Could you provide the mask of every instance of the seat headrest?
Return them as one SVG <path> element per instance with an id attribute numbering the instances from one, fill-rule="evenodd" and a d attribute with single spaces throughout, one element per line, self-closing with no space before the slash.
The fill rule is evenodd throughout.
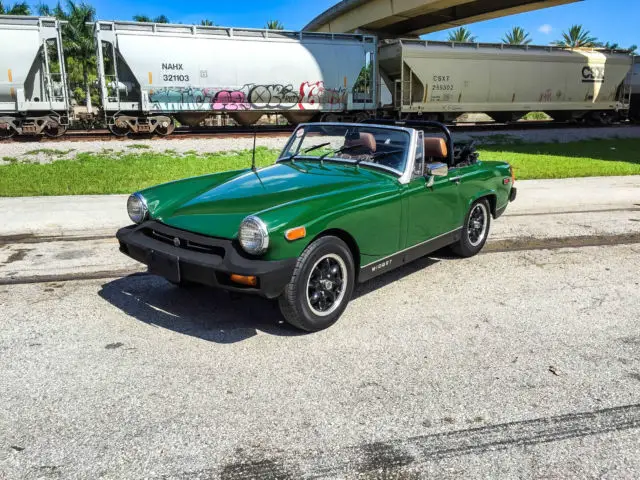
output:
<path id="1" fill-rule="evenodd" d="M 425 157 L 447 158 L 448 154 L 448 150 L 446 141 L 442 138 L 438 137 L 424 137 L 424 143 Z"/>
<path id="2" fill-rule="evenodd" d="M 370 150 L 372 153 L 376 151 L 377 146 L 375 138 L 373 134 L 364 132 L 359 132 L 359 138 L 355 139 L 346 139 L 344 146 L 347 147 L 352 147 L 361 146 Z"/>

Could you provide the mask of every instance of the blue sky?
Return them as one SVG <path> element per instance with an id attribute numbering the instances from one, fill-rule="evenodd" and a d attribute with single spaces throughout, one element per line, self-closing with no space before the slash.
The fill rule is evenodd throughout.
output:
<path id="1" fill-rule="evenodd" d="M 92 0 L 100 19 L 121 19 L 128 20 L 137 13 L 153 16 L 166 14 L 172 22 L 199 23 L 201 19 L 208 18 L 218 25 L 262 28 L 268 19 L 278 19 L 289 29 L 300 29 L 311 19 L 337 2 L 339 0 L 318 0 L 303 2 L 296 0 L 236 0 L 232 1 L 212 0 L 167 1 L 147 0 L 137 1 L 117 0 Z M 581 23 L 602 41 L 616 42 L 625 47 L 634 44 L 640 45 L 640 0 L 584 0 L 586 1 L 474 24 L 468 26 L 480 41 L 498 42 L 506 30 L 518 25 L 529 31 L 535 43 L 546 44 L 559 38 L 562 31 L 574 23 Z M 446 32 L 439 32 L 426 37 L 433 39 L 446 39 Z"/>

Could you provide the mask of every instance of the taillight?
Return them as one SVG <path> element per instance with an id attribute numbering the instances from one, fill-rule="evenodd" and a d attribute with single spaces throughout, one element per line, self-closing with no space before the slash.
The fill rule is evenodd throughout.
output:
<path id="1" fill-rule="evenodd" d="M 512 184 L 514 183 L 516 179 L 513 167 L 510 165 L 509 165 L 511 176 L 511 180 Z"/>

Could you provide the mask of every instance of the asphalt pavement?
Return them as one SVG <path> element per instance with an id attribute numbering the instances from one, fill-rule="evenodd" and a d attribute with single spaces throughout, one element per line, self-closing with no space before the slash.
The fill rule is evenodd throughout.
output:
<path id="1" fill-rule="evenodd" d="M 301 334 L 283 323 L 274 302 L 252 297 L 237 297 L 204 288 L 179 289 L 145 272 L 117 252 L 112 229 L 126 222 L 123 197 L 98 197 L 94 205 L 114 215 L 91 215 L 91 200 L 75 197 L 77 214 L 52 206 L 61 214 L 42 221 L 50 205 L 69 205 L 69 199 L 0 199 L 1 212 L 12 206 L 0 227 L 0 478 L 221 479 L 288 478 L 630 478 L 640 477 L 640 178 L 518 182 L 519 199 L 494 223 L 486 251 L 471 259 L 455 259 L 442 251 L 360 286 L 342 319 L 332 328 L 315 334 Z"/>

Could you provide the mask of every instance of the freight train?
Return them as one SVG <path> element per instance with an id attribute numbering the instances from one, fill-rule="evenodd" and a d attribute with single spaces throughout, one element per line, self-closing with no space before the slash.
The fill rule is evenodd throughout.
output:
<path id="1" fill-rule="evenodd" d="M 635 56 L 633 66 L 628 75 L 626 83 L 629 87 L 630 91 L 630 107 L 628 116 L 631 121 L 640 122 L 640 56 Z"/>
<path id="2" fill-rule="evenodd" d="M 532 111 L 544 111 L 557 121 L 582 120 L 600 123 L 629 116 L 632 83 L 638 77 L 629 73 L 633 58 L 626 52 L 595 49 L 576 49 L 479 43 L 466 44 L 405 39 L 381 40 L 367 34 L 338 34 L 111 21 L 99 21 L 94 24 L 101 115 L 113 134 L 123 136 L 133 132 L 171 134 L 177 123 L 193 126 L 214 115 L 227 115 L 243 126 L 254 124 L 265 114 L 281 114 L 291 123 L 319 120 L 330 121 L 361 121 L 374 116 L 402 119 L 432 119 L 451 122 L 464 113 L 486 113 L 500 123 L 515 120 Z M 0 16 L 0 44 L 14 47 L 0 51 L 0 135 L 62 135 L 73 118 L 62 46 L 61 24 L 53 18 Z"/>

